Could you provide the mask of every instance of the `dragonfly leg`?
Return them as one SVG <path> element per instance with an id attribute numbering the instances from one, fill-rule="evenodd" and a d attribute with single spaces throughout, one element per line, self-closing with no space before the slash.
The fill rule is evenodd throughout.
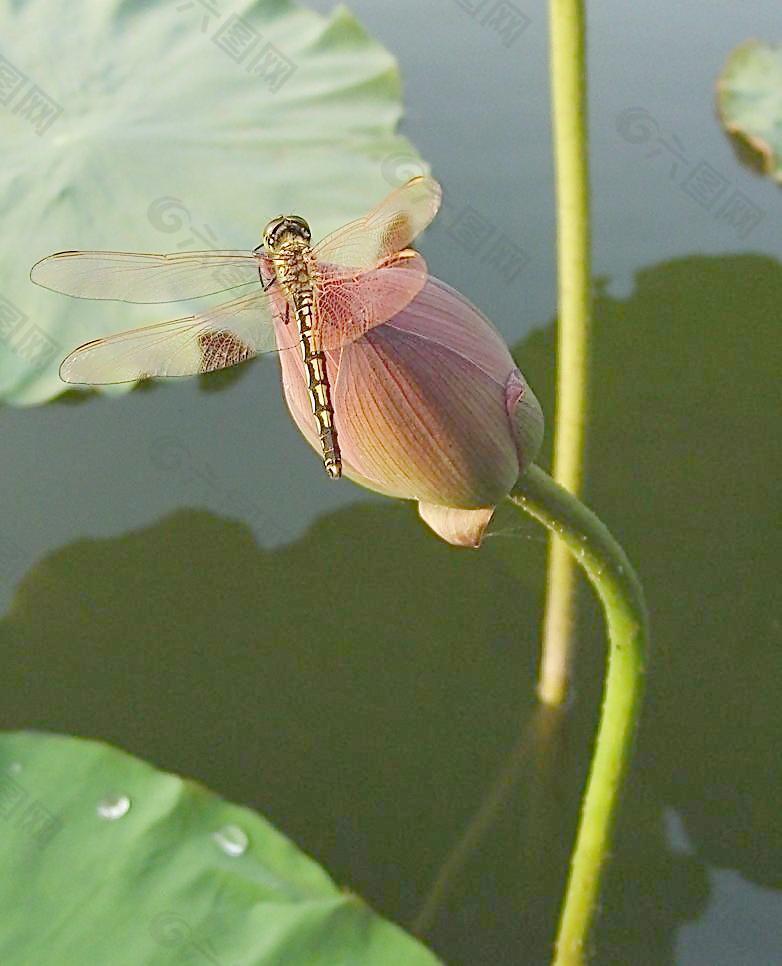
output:
<path id="1" fill-rule="evenodd" d="M 263 272 L 259 265 L 258 270 L 259 277 L 261 284 L 262 290 L 265 292 L 269 290 L 276 280 L 276 275 L 272 275 L 268 282 L 265 282 Z"/>

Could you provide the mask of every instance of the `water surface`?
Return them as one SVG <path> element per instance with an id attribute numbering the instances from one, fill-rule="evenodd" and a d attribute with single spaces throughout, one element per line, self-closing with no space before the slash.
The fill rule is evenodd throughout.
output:
<path id="1" fill-rule="evenodd" d="M 123 397 L 3 411 L 3 541 L 1 646 L 8 680 L 1 724 L 98 736 L 259 809 L 344 882 L 403 925 L 413 922 L 438 871 L 504 769 L 516 777 L 477 850 L 463 859 L 427 939 L 452 964 L 543 964 L 548 959 L 597 713 L 605 656 L 601 614 L 584 588 L 575 704 L 563 728 L 531 720 L 545 559 L 541 531 L 507 510 L 496 524 L 519 532 L 489 540 L 479 554 L 445 547 L 420 525 L 411 507 L 381 500 L 345 482 L 333 486 L 287 416 L 273 361 L 251 363 L 240 376 L 159 386 Z M 779 560 L 779 307 L 782 303 L 778 189 L 740 165 L 713 114 L 713 82 L 731 46 L 751 35 L 778 39 L 778 4 L 674 3 L 635 8 L 616 1 L 594 6 L 590 21 L 592 162 L 595 221 L 596 316 L 588 498 L 622 541 L 646 582 L 654 635 L 647 704 L 596 935 L 596 963 L 731 966 L 782 961 L 782 875 Z M 406 88 L 406 129 L 445 186 L 449 207 L 422 244 L 433 271 L 468 294 L 502 329 L 549 415 L 553 405 L 555 276 L 545 12 L 542 3 L 521 5 L 531 23 L 511 47 L 455 1 L 383 5 L 355 0 L 358 17 L 400 58 Z M 763 216 L 751 230 L 730 224 L 687 178 L 705 163 L 751 201 Z M 515 242 L 525 261 L 515 278 L 467 250 L 459 225 L 468 216 Z M 330 574 L 318 625 L 299 605 L 314 560 Z"/>

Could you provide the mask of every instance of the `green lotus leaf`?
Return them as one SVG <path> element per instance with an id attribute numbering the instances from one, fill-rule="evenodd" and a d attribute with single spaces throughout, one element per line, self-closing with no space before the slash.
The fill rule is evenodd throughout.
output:
<path id="1" fill-rule="evenodd" d="M 77 10 L 55 0 L 31 0 L 0 6 L 0 131 L 3 146 L 0 197 L 5 242 L 0 258 L 0 399 L 19 404 L 41 403 L 64 390 L 57 373 L 60 360 L 79 343 L 129 327 L 187 314 L 193 304 L 143 306 L 72 299 L 36 287 L 28 280 L 31 264 L 51 252 L 75 249 L 162 251 L 221 249 L 247 250 L 257 245 L 265 222 L 282 211 L 304 214 L 317 238 L 364 212 L 404 178 L 424 168 L 410 144 L 394 132 L 401 113 L 399 73 L 394 59 L 342 7 L 326 18 L 284 0 L 254 0 L 232 6 L 208 0 L 157 3 L 87 0 Z"/>
<path id="2" fill-rule="evenodd" d="M 750 149 L 762 170 L 782 183 L 782 46 L 769 45 L 752 39 L 733 50 L 718 80 L 718 106 L 725 129 Z"/>
<path id="3" fill-rule="evenodd" d="M 337 887 L 324 871 L 256 813 L 226 802 L 195 783 L 162 772 L 104 743 L 32 732 L 0 735 L 0 851 L 4 872 L 0 886 L 0 960 L 7 966 L 51 963 L 60 966 L 206 963 L 221 966 L 272 964 L 291 966 L 435 966 L 436 957 L 395 925 L 378 917 L 358 896 Z"/>

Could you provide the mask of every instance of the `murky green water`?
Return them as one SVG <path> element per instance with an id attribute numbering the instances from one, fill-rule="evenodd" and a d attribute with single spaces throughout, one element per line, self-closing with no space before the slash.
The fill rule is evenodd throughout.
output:
<path id="1" fill-rule="evenodd" d="M 413 922 L 436 875 L 483 804 L 498 799 L 476 849 L 459 857 L 427 938 L 450 964 L 542 964 L 547 961 L 596 720 L 604 660 L 602 618 L 584 588 L 576 702 L 561 728 L 531 718 L 546 547 L 540 530 L 507 509 L 480 553 L 449 549 L 422 528 L 411 507 L 379 500 L 345 482 L 334 486 L 295 431 L 280 398 L 275 365 L 253 362 L 236 377 L 161 386 L 120 399 L 3 411 L 2 531 L 4 728 L 34 727 L 100 737 L 261 810 L 345 883 L 404 925 Z M 740 166 L 713 116 L 712 83 L 730 47 L 751 34 L 779 40 L 777 3 L 661 5 L 634 10 L 615 0 L 595 10 L 591 25 L 595 270 L 602 278 L 596 313 L 588 499 L 621 540 L 646 582 L 654 640 L 644 717 L 596 935 L 596 963 L 728 966 L 782 963 L 781 617 L 778 602 L 779 520 L 780 191 Z M 434 272 L 462 289 L 498 322 L 548 414 L 552 413 L 554 270 L 545 19 L 541 4 L 522 5 L 532 22 L 510 49 L 457 3 L 377 5 L 365 0 L 353 8 L 402 61 L 409 112 L 405 127 L 447 189 L 449 206 L 422 246 Z M 526 263 L 516 279 L 467 252 L 459 229 L 466 217 L 515 239 Z M 762 218 L 756 226 L 733 225 L 699 189 L 695 170 L 706 163 L 754 205 Z M 317 614 L 299 608 L 314 560 L 328 569 L 332 596 Z"/>

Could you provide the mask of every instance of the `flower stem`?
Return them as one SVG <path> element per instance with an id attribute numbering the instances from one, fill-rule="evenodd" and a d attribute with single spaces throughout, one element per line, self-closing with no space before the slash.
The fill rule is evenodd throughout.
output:
<path id="1" fill-rule="evenodd" d="M 584 796 L 581 815 L 559 927 L 554 963 L 558 966 L 576 966 L 585 962 L 588 933 L 596 914 L 602 873 L 608 857 L 613 827 L 618 807 L 619 793 L 632 751 L 632 742 L 640 710 L 647 636 L 647 618 L 642 587 L 623 550 L 595 514 L 534 464 L 518 480 L 509 498 L 554 533 L 584 569 L 605 610 L 610 647 L 602 710 L 591 767 Z"/>
<path id="2" fill-rule="evenodd" d="M 583 475 L 584 430 L 586 417 L 588 353 L 591 307 L 589 201 L 585 45 L 585 0 L 550 0 L 550 51 L 556 175 L 558 271 L 557 374 L 553 477 L 572 493 L 579 494 Z M 569 686 L 575 602 L 575 573 L 572 558 L 557 536 L 551 538 L 540 677 L 537 692 L 544 703 L 559 704 L 566 700 Z"/>

